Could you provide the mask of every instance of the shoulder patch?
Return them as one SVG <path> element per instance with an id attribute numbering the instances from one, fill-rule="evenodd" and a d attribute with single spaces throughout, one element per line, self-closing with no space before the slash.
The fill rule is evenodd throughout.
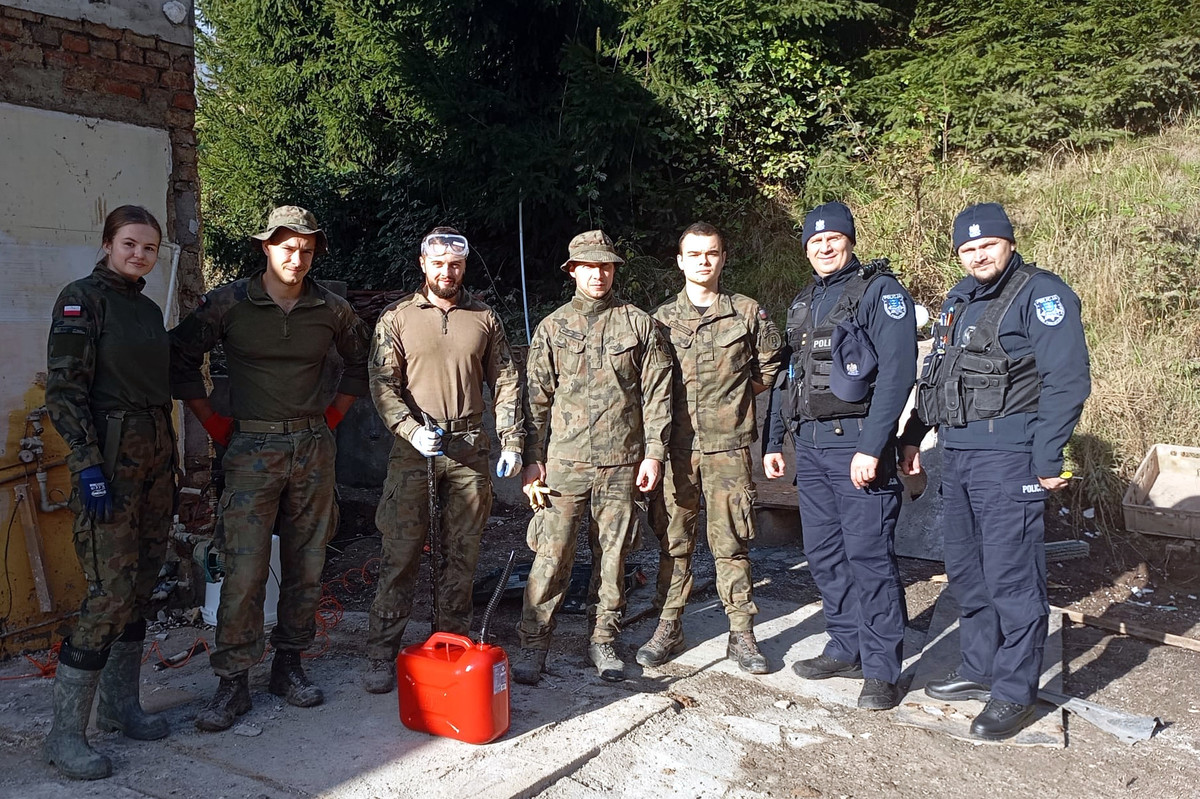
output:
<path id="1" fill-rule="evenodd" d="M 64 305 L 62 313 L 63 317 L 81 317 L 83 313 L 83 308 L 79 305 Z"/>
<path id="2" fill-rule="evenodd" d="M 900 320 L 906 317 L 907 311 L 903 295 L 898 293 L 892 294 L 885 294 L 881 296 L 881 301 L 885 312 L 891 319 Z"/>
<path id="3" fill-rule="evenodd" d="M 1036 315 L 1039 321 L 1044 325 L 1052 327 L 1062 322 L 1065 317 L 1065 309 L 1058 294 L 1054 294 L 1035 299 L 1034 303 Z"/>
<path id="4" fill-rule="evenodd" d="M 769 319 L 769 315 L 767 311 L 763 307 L 759 306 L 757 313 L 759 319 L 764 321 Z"/>

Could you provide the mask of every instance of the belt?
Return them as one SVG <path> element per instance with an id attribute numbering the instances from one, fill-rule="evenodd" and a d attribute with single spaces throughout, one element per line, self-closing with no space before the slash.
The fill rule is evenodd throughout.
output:
<path id="1" fill-rule="evenodd" d="M 247 420 L 235 420 L 235 427 L 238 432 L 253 433 L 267 433 L 284 434 L 319 428 L 326 425 L 323 415 L 307 417 L 277 421 Z"/>
<path id="2" fill-rule="evenodd" d="M 457 419 L 447 420 L 434 420 L 435 425 L 447 433 L 458 433 L 469 432 L 477 429 L 481 427 L 483 418 L 483 414 L 475 414 L 470 416 Z"/>

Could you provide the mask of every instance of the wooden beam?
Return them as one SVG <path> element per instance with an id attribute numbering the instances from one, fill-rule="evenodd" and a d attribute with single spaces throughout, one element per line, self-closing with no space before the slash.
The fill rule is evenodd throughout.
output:
<path id="1" fill-rule="evenodd" d="M 1074 623 L 1087 625 L 1126 635 L 1190 650 L 1196 652 L 1200 652 L 1200 640 L 1113 620 L 1087 615 L 1076 611 L 1068 610 L 1052 606 L 1051 610 L 1060 611 L 1064 617 Z"/>
<path id="2" fill-rule="evenodd" d="M 27 484 L 15 485 L 13 489 L 24 532 L 27 553 L 41 612 L 51 612 L 54 608 L 45 567 L 45 557 L 42 539 L 33 505 L 32 497 Z"/>

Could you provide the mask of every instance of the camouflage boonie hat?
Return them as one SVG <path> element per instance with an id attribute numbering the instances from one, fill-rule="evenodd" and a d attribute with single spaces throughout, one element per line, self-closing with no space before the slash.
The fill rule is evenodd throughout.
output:
<path id="1" fill-rule="evenodd" d="M 619 264 L 624 263 L 624 259 L 617 254 L 612 240 L 602 230 L 594 230 L 579 234 L 572 239 L 568 245 L 569 257 L 560 267 L 563 271 L 569 272 L 572 264 L 580 262 L 595 263 L 612 263 Z"/>
<path id="2" fill-rule="evenodd" d="M 316 254 L 324 254 L 327 250 L 327 238 L 322 229 L 318 227 L 315 216 L 309 211 L 301 207 L 288 205 L 277 207 L 270 213 L 266 229 L 259 233 L 253 234 L 252 238 L 265 242 L 271 238 L 278 228 L 283 228 L 305 235 L 315 234 L 317 238 L 316 247 Z"/>

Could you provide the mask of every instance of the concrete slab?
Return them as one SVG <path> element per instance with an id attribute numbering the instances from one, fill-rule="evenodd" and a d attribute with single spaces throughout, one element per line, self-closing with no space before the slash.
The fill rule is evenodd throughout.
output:
<path id="1" fill-rule="evenodd" d="M 266 691 L 268 668 L 262 663 L 251 672 L 252 710 L 239 720 L 252 735 L 200 733 L 191 722 L 216 685 L 206 657 L 197 657 L 181 668 L 158 672 L 144 666 L 142 687 L 148 703 L 163 707 L 172 727 L 172 736 L 158 742 L 137 742 L 93 729 L 88 733 L 94 747 L 114 760 L 114 775 L 95 789 L 62 779 L 40 759 L 40 745 L 50 725 L 51 680 L 38 679 L 7 681 L 0 705 L 0 796 L 164 797 L 186 785 L 195 796 L 342 797 L 470 794 L 474 797 L 507 797 L 532 794 L 572 772 L 603 748 L 675 704 L 653 681 L 625 687 L 602 683 L 580 653 L 555 653 L 549 664 L 553 673 L 537 688 L 515 686 L 511 697 L 513 726 L 500 741 L 480 747 L 408 730 L 400 724 L 396 694 L 378 696 L 365 693 L 356 682 L 365 662 L 361 654 L 366 614 L 347 613 L 329 635 L 324 654 L 306 661 L 306 669 L 326 693 L 325 705 L 309 709 L 294 708 Z M 175 630 L 162 647 L 167 654 L 188 647 L 197 633 L 211 640 L 211 631 Z M 16 660 L 0 665 L 0 677 L 17 677 L 32 670 Z M 420 638 L 421 629 L 407 637 Z"/>
<path id="2" fill-rule="evenodd" d="M 756 600 L 760 613 L 755 619 L 755 633 L 760 647 L 772 665 L 772 673 L 757 676 L 744 673 L 725 657 L 728 632 L 728 622 L 720 602 L 692 603 L 683 616 L 684 629 L 689 648 L 664 667 L 660 672 L 684 676 L 704 670 L 755 682 L 781 696 L 798 696 L 855 708 L 862 681 L 841 678 L 813 681 L 796 676 L 791 667 L 796 661 L 820 655 L 828 640 L 819 602 L 797 608 L 792 604 L 771 600 Z M 925 637 L 921 632 L 909 629 L 906 633 L 903 684 L 912 677 Z M 627 640 L 643 642 L 652 634 L 655 620 L 646 620 L 626 636 Z M 645 674 L 658 674 L 660 670 L 647 669 Z M 683 682 L 676 685 L 682 691 Z"/>
<path id="3" fill-rule="evenodd" d="M 910 691 L 892 717 L 896 723 L 923 728 L 975 743 L 985 743 L 969 736 L 969 725 L 985 704 L 977 701 L 946 703 L 926 696 L 923 689 L 928 680 L 944 676 L 961 663 L 958 635 L 959 606 L 949 591 L 944 590 L 936 603 L 925 648 L 921 655 Z M 1035 721 L 1011 739 L 1000 744 L 1062 748 L 1066 746 L 1065 712 L 1051 705 L 1039 703 Z M 1062 692 L 1062 613 L 1053 612 L 1050 617 L 1049 634 L 1045 648 L 1042 687 Z"/>

